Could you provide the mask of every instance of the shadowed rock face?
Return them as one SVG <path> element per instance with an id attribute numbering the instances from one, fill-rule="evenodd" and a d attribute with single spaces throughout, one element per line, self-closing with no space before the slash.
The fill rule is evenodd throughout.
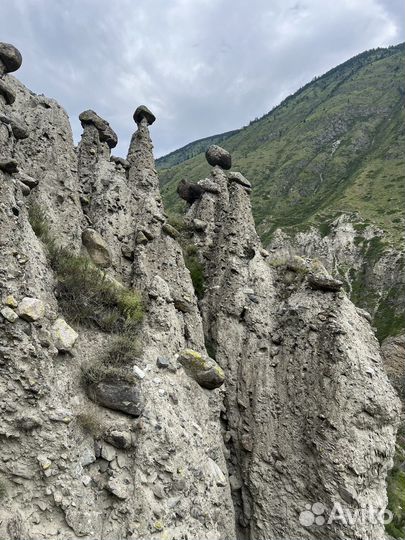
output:
<path id="1" fill-rule="evenodd" d="M 191 183 L 183 179 L 179 183 L 177 190 L 178 195 L 184 200 L 190 204 L 192 204 L 200 198 L 204 190 L 200 185 Z"/>
<path id="2" fill-rule="evenodd" d="M 306 504 L 320 502 L 328 509 L 337 501 L 353 511 L 363 504 L 385 505 L 384 477 L 392 457 L 398 403 L 382 370 L 378 345 L 367 320 L 358 313 L 342 291 L 312 289 L 306 265 L 292 265 L 271 269 L 255 231 L 246 184 L 228 178 L 220 166 L 215 166 L 210 177 L 199 182 L 202 193 L 192 203 L 186 218 L 205 272 L 205 294 L 198 304 L 176 235 L 166 223 L 146 116 L 141 117 L 125 162 L 111 160 L 110 145 L 99 133 L 107 131 L 94 115 L 85 116 L 83 137 L 76 152 L 67 115 L 54 100 L 32 94 L 11 75 L 6 80 L 17 99 L 9 105 L 0 97 L 0 141 L 4 158 L 18 162 L 18 178 L 0 170 L 0 370 L 2 445 L 0 468 L 5 487 L 0 510 L 0 538 L 142 539 L 157 538 L 263 539 L 318 538 L 383 538 L 382 525 L 366 523 L 351 526 L 337 522 L 317 528 L 303 526 L 298 519 Z M 83 385 L 82 369 L 106 359 L 117 336 L 66 319 L 54 290 L 59 276 L 51 269 L 47 247 L 35 234 L 27 212 L 39 206 L 45 216 L 47 228 L 59 245 L 85 257 L 81 234 L 88 229 L 99 232 L 108 249 L 111 264 L 102 276 L 116 287 L 137 288 L 144 301 L 144 317 L 137 336 L 142 347 L 127 367 L 134 377 L 105 376 L 101 382 Z M 18 138 L 3 117 L 12 117 L 26 126 L 28 137 Z M 178 355 L 192 349 L 197 363 Z"/>

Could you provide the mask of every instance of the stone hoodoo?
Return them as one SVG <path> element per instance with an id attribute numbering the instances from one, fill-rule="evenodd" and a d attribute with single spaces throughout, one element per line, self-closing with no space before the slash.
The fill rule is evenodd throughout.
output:
<path id="1" fill-rule="evenodd" d="M 234 484 L 233 496 L 236 510 L 238 535 L 242 538 L 323 538 L 341 535 L 347 538 L 378 538 L 384 535 L 382 524 L 332 522 L 319 529 L 304 526 L 299 517 L 309 504 L 320 503 L 328 513 L 336 502 L 353 511 L 365 504 L 383 507 L 386 503 L 384 480 L 393 452 L 393 436 L 398 418 L 398 403 L 383 371 L 378 344 L 367 322 L 340 290 L 342 283 L 332 278 L 322 266 L 299 258 L 280 260 L 277 268 L 269 266 L 267 252 L 263 250 L 255 230 L 249 199 L 250 188 L 240 173 L 226 174 L 215 166 L 210 178 L 202 180 L 200 184 L 216 183 L 219 193 L 206 192 L 190 208 L 188 216 L 205 270 L 205 294 L 200 303 L 207 340 L 215 351 L 216 360 L 226 374 L 226 411 L 223 416 L 229 454 L 228 469 Z M 195 223 L 207 223 L 207 227 L 195 227 Z"/>
<path id="2" fill-rule="evenodd" d="M 150 125 L 154 123 L 156 119 L 155 115 L 145 106 L 143 105 L 139 105 L 141 106 L 138 106 L 133 115 L 133 119 L 137 124 L 141 123 L 142 119 L 146 119 L 146 120 L 149 126 Z"/>
<path id="3" fill-rule="evenodd" d="M 378 345 L 367 319 L 349 302 L 339 283 L 321 266 L 301 257 L 287 258 L 272 267 L 255 231 L 249 200 L 251 184 L 240 172 L 224 172 L 231 167 L 231 154 L 218 147 L 210 147 L 206 158 L 214 167 L 209 177 L 193 185 L 183 181 L 178 193 L 190 204 L 181 232 L 169 223 L 162 204 L 149 129 L 156 117 L 143 105 L 133 114 L 137 125 L 126 159 L 110 156 L 118 139 L 109 124 L 90 109 L 80 115 L 84 133 L 76 150 L 66 113 L 54 100 L 34 94 L 6 72 L 17 69 L 22 60 L 12 46 L 0 44 L 1 80 L 16 99 L 8 102 L 0 91 L 0 408 L 2 449 L 0 456 L 0 538 L 146 540 L 150 538 L 231 540 L 348 538 L 383 538 L 383 525 L 377 521 L 341 522 L 307 525 L 307 505 L 321 504 L 326 517 L 336 502 L 353 513 L 371 503 L 375 509 L 386 506 L 385 477 L 393 453 L 398 403 L 382 369 Z M 197 299 L 192 279 L 203 282 Z M 194 258 L 189 272 L 183 253 Z"/>
<path id="4" fill-rule="evenodd" d="M 99 133 L 99 137 L 101 142 L 106 142 L 109 148 L 114 148 L 118 142 L 118 138 L 116 134 L 112 129 L 107 121 L 98 116 L 94 111 L 90 110 L 86 110 L 79 115 L 79 118 L 84 129 L 88 124 L 93 125 L 97 129 Z"/>
<path id="5" fill-rule="evenodd" d="M 206 152 L 206 158 L 208 162 L 211 166 L 218 166 L 226 170 L 230 169 L 232 164 L 231 156 L 229 152 L 222 148 L 216 145 L 211 145 Z"/>

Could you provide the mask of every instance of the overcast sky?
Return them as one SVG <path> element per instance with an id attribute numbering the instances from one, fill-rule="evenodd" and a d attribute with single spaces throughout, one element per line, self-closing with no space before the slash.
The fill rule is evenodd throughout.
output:
<path id="1" fill-rule="evenodd" d="M 57 99 L 70 116 L 76 143 L 82 131 L 78 118 L 80 111 L 90 108 L 109 121 L 119 138 L 119 147 L 114 150 L 115 154 L 126 155 L 129 139 L 135 128 L 131 115 L 138 104 L 147 104 L 158 118 L 151 130 L 157 157 L 196 139 L 240 127 L 267 112 L 285 97 L 313 78 L 358 53 L 371 48 L 396 44 L 404 40 L 404 0 L 0 0 L 1 31 L 0 40 L 13 43 L 23 54 L 23 66 L 15 75 L 32 90 Z"/>

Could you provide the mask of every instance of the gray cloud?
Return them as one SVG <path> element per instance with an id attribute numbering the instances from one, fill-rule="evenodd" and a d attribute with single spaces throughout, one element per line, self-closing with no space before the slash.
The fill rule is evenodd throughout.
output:
<path id="1" fill-rule="evenodd" d="M 24 60 L 23 67 L 16 75 L 34 91 L 56 98 L 70 114 L 75 140 L 79 141 L 81 129 L 77 116 L 84 109 L 91 108 L 108 120 L 119 135 L 118 153 L 125 155 L 134 126 L 131 115 L 137 105 L 145 102 L 159 117 L 151 130 L 158 156 L 198 138 L 239 127 L 260 116 L 308 81 L 363 50 L 395 44 L 404 39 L 402 0 L 238 0 L 76 0 L 0 0 L 0 11 L 3 23 L 1 40 L 13 43 L 21 50 Z"/>

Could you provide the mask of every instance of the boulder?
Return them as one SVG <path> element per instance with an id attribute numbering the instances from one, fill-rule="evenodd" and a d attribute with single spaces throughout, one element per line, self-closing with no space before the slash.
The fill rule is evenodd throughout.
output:
<path id="1" fill-rule="evenodd" d="M 130 382 L 127 380 L 112 376 L 107 376 L 104 380 L 88 385 L 87 389 L 89 397 L 94 401 L 110 409 L 120 411 L 136 417 L 141 416 L 143 409 L 143 403 L 141 397 L 140 391 L 135 382 Z"/>
<path id="2" fill-rule="evenodd" d="M 0 312 L 0 313 L 3 317 L 5 319 L 9 322 L 13 323 L 14 322 L 18 319 L 18 316 L 16 312 L 11 308 L 7 306 L 5 306 Z"/>
<path id="3" fill-rule="evenodd" d="M 193 219 L 192 222 L 194 230 L 198 232 L 204 232 L 207 228 L 207 222 L 199 219 Z"/>
<path id="4" fill-rule="evenodd" d="M 18 119 L 0 113 L 0 122 L 9 125 L 13 134 L 16 139 L 24 139 L 28 137 L 28 130 L 24 124 Z"/>
<path id="5" fill-rule="evenodd" d="M 82 236 L 82 240 L 83 244 L 86 248 L 93 262 L 98 266 L 104 268 L 108 268 L 111 264 L 111 256 L 108 247 L 106 243 L 99 233 L 93 229 L 88 228 L 83 231 Z"/>
<path id="6" fill-rule="evenodd" d="M 8 43 L 0 42 L 0 64 L 3 66 L 2 70 L 0 66 L 0 74 L 13 72 L 19 69 L 22 63 L 22 56 L 18 49 L 13 45 Z"/>
<path id="7" fill-rule="evenodd" d="M 132 441 L 131 432 L 118 429 L 113 429 L 105 435 L 105 439 L 112 445 L 116 448 L 121 449 L 127 449 L 131 447 Z"/>
<path id="8" fill-rule="evenodd" d="M 5 298 L 4 303 L 5 305 L 10 307 L 12 308 L 16 308 L 18 305 L 18 303 L 14 296 L 10 294 Z"/>
<path id="9" fill-rule="evenodd" d="M 133 118 L 136 123 L 139 124 L 144 117 L 147 121 L 149 125 L 153 124 L 156 119 L 155 115 L 146 107 L 146 106 L 142 105 L 138 107 L 137 108 L 133 114 Z"/>
<path id="10" fill-rule="evenodd" d="M 44 317 L 45 313 L 45 307 L 44 303 L 40 300 L 35 298 L 29 297 L 24 297 L 19 305 L 18 309 L 18 313 L 19 317 L 27 321 L 31 322 L 36 321 Z"/>
<path id="11" fill-rule="evenodd" d="M 14 103 L 16 96 L 15 97 L 15 92 L 13 90 L 4 80 L 0 79 L 0 95 L 4 95 L 3 96 L 7 104 L 10 105 Z"/>
<path id="12" fill-rule="evenodd" d="M 84 129 L 86 125 L 93 125 L 98 130 L 99 134 L 99 138 L 101 142 L 106 142 L 109 147 L 114 148 L 118 142 L 118 138 L 116 134 L 107 121 L 102 118 L 96 113 L 92 110 L 86 110 L 79 115 L 79 119 Z"/>
<path id="13" fill-rule="evenodd" d="M 74 329 L 69 326 L 63 318 L 58 318 L 53 325 L 51 330 L 51 334 L 53 342 L 56 348 L 61 352 L 66 352 L 70 351 L 73 347 L 78 337 L 78 333 Z"/>
<path id="14" fill-rule="evenodd" d="M 130 164 L 129 161 L 121 157 L 114 156 L 110 156 L 110 161 L 115 163 L 117 165 L 121 165 L 124 169 L 128 170 L 130 168 Z"/>
<path id="15" fill-rule="evenodd" d="M 230 170 L 232 163 L 231 156 L 229 152 L 219 146 L 215 145 L 211 145 L 207 150 L 205 155 L 208 163 L 212 166 L 218 166 L 226 170 Z"/>
<path id="16" fill-rule="evenodd" d="M 204 357 L 199 353 L 191 349 L 186 349 L 180 353 L 178 360 L 185 370 L 188 375 L 194 379 L 201 386 L 208 389 L 214 389 L 219 387 L 224 383 L 225 377 L 223 370 L 212 358 Z"/>
<path id="17" fill-rule="evenodd" d="M 251 184 L 240 172 L 236 172 L 230 171 L 228 174 L 228 181 L 236 183 L 248 189 L 251 189 Z"/>
<path id="18" fill-rule="evenodd" d="M 174 227 L 168 223 L 164 223 L 162 226 L 162 231 L 164 232 L 173 238 L 177 238 L 179 235 L 179 231 Z"/>
<path id="19" fill-rule="evenodd" d="M 324 291 L 335 292 L 340 290 L 343 286 L 343 282 L 332 277 L 325 273 L 310 273 L 308 276 L 308 283 L 311 288 L 320 290 Z"/>
<path id="20" fill-rule="evenodd" d="M 180 197 L 191 205 L 201 197 L 205 190 L 198 184 L 194 184 L 184 179 L 182 179 L 179 183 L 177 187 L 177 193 Z"/>
<path id="21" fill-rule="evenodd" d="M 165 369 L 169 367 L 170 365 L 170 361 L 168 358 L 164 357 L 158 357 L 156 363 L 157 367 L 160 369 Z"/>
<path id="22" fill-rule="evenodd" d="M 18 172 L 18 163 L 15 159 L 9 158 L 3 158 L 5 159 L 0 158 L 0 169 L 4 172 L 9 174 L 13 174 Z"/>
<path id="23" fill-rule="evenodd" d="M 31 189 L 35 188 L 38 184 L 39 183 L 38 179 L 32 177 L 22 172 L 21 171 L 18 175 L 18 180 L 27 186 Z"/>
<path id="24" fill-rule="evenodd" d="M 13 118 L 10 123 L 13 135 L 18 140 L 28 138 L 29 134 L 27 127 L 20 121 Z"/>

